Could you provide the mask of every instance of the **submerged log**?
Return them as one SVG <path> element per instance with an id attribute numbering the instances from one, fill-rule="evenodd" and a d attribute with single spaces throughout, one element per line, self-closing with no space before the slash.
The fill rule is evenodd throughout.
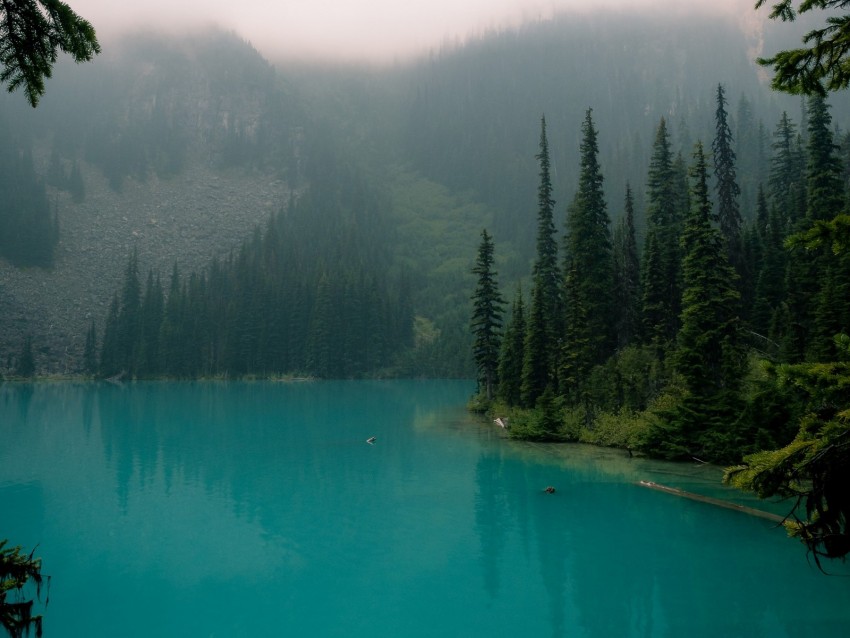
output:
<path id="1" fill-rule="evenodd" d="M 785 517 L 769 512 L 711 497 L 689 492 L 679 489 L 655 483 L 651 481 L 638 481 L 638 485 L 696 501 L 711 504 L 720 507 L 737 511 L 754 516 L 762 518 L 778 523 L 784 523 Z"/>

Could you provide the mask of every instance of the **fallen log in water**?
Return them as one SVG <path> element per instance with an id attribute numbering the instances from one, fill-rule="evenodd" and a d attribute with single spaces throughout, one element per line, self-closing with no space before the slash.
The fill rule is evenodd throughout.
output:
<path id="1" fill-rule="evenodd" d="M 638 485 L 693 500 L 737 511 L 769 520 L 779 523 L 785 522 L 785 518 L 779 515 L 761 510 L 715 498 L 685 491 L 680 489 L 658 484 L 651 481 L 638 481 Z"/>

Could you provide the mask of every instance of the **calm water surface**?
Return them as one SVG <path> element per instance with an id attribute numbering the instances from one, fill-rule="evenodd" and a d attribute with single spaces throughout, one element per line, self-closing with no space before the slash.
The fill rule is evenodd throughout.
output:
<path id="1" fill-rule="evenodd" d="M 37 550 L 52 581 L 45 623 L 45 637 L 262 636 L 613 636 L 850 636 L 850 576 L 824 576 L 808 563 L 803 549 L 769 521 L 637 487 L 634 481 L 648 479 L 693 490 L 718 493 L 716 469 L 629 459 L 619 452 L 572 446 L 546 446 L 507 441 L 499 429 L 468 416 L 463 406 L 473 388 L 468 382 L 442 381 L 349 382 L 307 383 L 185 383 L 0 385 L 0 536 Z M 550 483 L 558 489 L 552 496 L 541 492 Z"/>

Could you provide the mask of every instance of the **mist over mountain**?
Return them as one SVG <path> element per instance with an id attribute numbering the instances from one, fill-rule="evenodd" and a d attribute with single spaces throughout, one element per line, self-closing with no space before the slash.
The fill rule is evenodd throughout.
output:
<path id="1" fill-rule="evenodd" d="M 12 138 L 17 162 L 30 162 L 58 224 L 58 239 L 48 265 L 22 267 L 0 257 L 0 368 L 9 368 L 26 335 L 32 335 L 40 371 L 79 372 L 85 331 L 92 319 L 101 330 L 112 295 L 119 289 L 128 256 L 137 249 L 141 272 L 199 271 L 234 250 L 294 198 L 334 176 L 304 167 L 331 152 L 335 162 L 353 166 L 389 202 L 383 215 L 393 268 L 409 274 L 416 339 L 405 368 L 410 374 L 468 374 L 470 270 L 481 227 L 492 228 L 507 287 L 527 272 L 535 229 L 538 127 L 544 113 L 549 127 L 559 226 L 576 186 L 581 119 L 589 107 L 600 130 L 600 155 L 609 210 L 618 219 L 626 181 L 635 189 L 639 226 L 652 136 L 661 116 L 667 118 L 677 152 L 688 158 L 695 140 L 711 143 L 716 85 L 723 83 L 730 98 L 742 185 L 742 212 L 749 218 L 770 150 L 770 133 L 783 109 L 799 123 L 800 101 L 770 93 L 751 59 L 753 39 L 729 18 L 650 17 L 618 13 L 560 17 L 485 36 L 394 68 L 292 66 L 275 68 L 236 35 L 218 31 L 182 37 L 134 35 L 85 66 L 59 65 L 38 110 L 32 111 L 17 94 L 0 98 L 0 124 Z M 844 126 L 843 113 L 834 110 L 835 121 Z"/>

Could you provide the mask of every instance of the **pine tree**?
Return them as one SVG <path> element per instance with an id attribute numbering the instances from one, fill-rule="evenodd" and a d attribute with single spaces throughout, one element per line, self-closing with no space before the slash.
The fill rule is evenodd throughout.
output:
<path id="1" fill-rule="evenodd" d="M 604 197 L 602 172 L 599 164 L 597 134 L 592 118 L 592 110 L 588 108 L 582 128 L 583 137 L 580 147 L 581 162 L 578 189 L 568 221 L 567 252 L 577 268 L 580 278 L 583 301 L 588 313 L 588 331 L 591 336 L 590 360 L 596 365 L 604 362 L 612 354 L 614 345 L 614 328 L 612 320 L 612 303 L 613 275 L 612 271 L 610 222 Z"/>
<path id="2" fill-rule="evenodd" d="M 805 159 L 800 139 L 795 126 L 784 111 L 774 132 L 773 150 L 768 181 L 771 202 L 778 207 L 783 221 L 783 231 L 785 232 L 794 227 L 805 212 Z"/>
<path id="3" fill-rule="evenodd" d="M 561 394 L 565 397 L 568 404 L 576 406 L 587 404 L 589 399 L 589 374 L 593 364 L 591 347 L 593 336 L 589 330 L 590 323 L 584 296 L 581 291 L 581 277 L 573 262 L 566 267 L 565 287 L 565 324 L 564 343 L 561 350 L 561 358 L 558 373 L 558 381 Z"/>
<path id="4" fill-rule="evenodd" d="M 524 342 L 526 331 L 526 319 L 521 287 L 518 287 L 509 322 L 504 333 L 499 361 L 498 375 L 499 383 L 497 396 L 509 405 L 521 405 L 521 390 Z"/>
<path id="5" fill-rule="evenodd" d="M 104 333 L 103 342 L 101 347 L 99 368 L 101 375 L 108 377 L 118 374 L 122 371 L 119 352 L 118 335 L 118 325 L 119 303 L 117 294 L 114 294 L 110 304 L 104 326 Z"/>
<path id="6" fill-rule="evenodd" d="M 678 317 L 681 299 L 681 261 L 679 245 L 680 211 L 687 200 L 686 189 L 676 188 L 683 172 L 675 168 L 665 121 L 662 117 L 657 130 L 650 165 L 647 189 L 647 213 L 648 225 L 645 255 L 641 277 L 643 294 L 644 338 L 661 350 L 674 340 L 678 325 Z"/>
<path id="7" fill-rule="evenodd" d="M 615 289 L 616 337 L 617 348 L 621 349 L 636 342 L 640 333 L 640 266 L 637 248 L 633 196 L 630 186 L 627 182 L 625 195 L 624 214 L 615 230 L 613 246 Z"/>
<path id="8" fill-rule="evenodd" d="M 840 263 L 832 264 L 833 271 L 827 273 L 833 258 L 824 246 L 810 251 L 804 255 L 797 252 L 788 262 L 786 281 L 790 319 L 790 328 L 785 338 L 785 348 L 793 364 L 805 359 L 820 360 L 831 350 L 831 335 L 824 335 L 827 326 L 840 325 L 841 310 L 833 304 L 827 303 L 826 299 L 836 299 L 834 292 L 823 290 L 827 286 L 834 286 L 830 280 L 835 277 L 841 280 L 850 274 L 840 272 Z M 841 176 L 842 170 L 833 139 L 830 114 L 825 99 L 814 95 L 808 102 L 808 134 L 806 176 L 806 216 L 797 223 L 796 231 L 804 231 L 815 225 L 829 220 L 843 210 L 844 199 Z M 815 334 L 815 324 L 820 325 L 820 334 Z"/>
<path id="9" fill-rule="evenodd" d="M 807 215 L 810 222 L 829 220 L 843 210 L 844 198 L 841 161 L 838 155 L 831 126 L 832 119 L 825 98 L 818 96 L 811 96 L 808 102 L 808 110 L 809 114 L 806 175 L 807 179 Z"/>
<path id="10" fill-rule="evenodd" d="M 35 364 L 32 339 L 32 335 L 27 335 L 24 339 L 20 353 L 18 357 L 15 369 L 15 375 L 24 378 L 32 378 L 35 373 Z"/>
<path id="11" fill-rule="evenodd" d="M 164 294 L 159 277 L 154 275 L 153 271 L 149 271 L 144 294 L 140 307 L 138 371 L 141 376 L 151 376 L 157 374 L 160 360 L 159 343 L 164 311 Z"/>
<path id="12" fill-rule="evenodd" d="M 470 324 L 474 338 L 473 349 L 473 356 L 476 364 L 479 393 L 484 395 L 488 401 L 493 399 L 498 383 L 498 372 L 502 333 L 502 318 L 504 302 L 499 292 L 496 272 L 494 268 L 494 244 L 487 231 L 483 229 L 476 263 L 471 272 L 478 276 L 476 289 L 472 297 L 473 310 Z"/>
<path id="13" fill-rule="evenodd" d="M 138 272 L 138 255 L 135 248 L 126 267 L 125 274 L 116 326 L 117 362 L 120 368 L 130 374 L 135 374 L 138 363 L 138 357 L 140 333 L 140 319 L 141 287 Z"/>
<path id="14" fill-rule="evenodd" d="M 160 339 L 160 363 L 159 368 L 163 374 L 172 377 L 179 377 L 186 374 L 186 370 L 182 346 L 184 342 L 183 335 L 183 314 L 184 298 L 178 269 L 176 262 L 173 266 L 170 280 L 168 297 L 165 302 L 165 307 Z M 104 334 L 104 349 L 106 341 L 106 334 Z"/>
<path id="15" fill-rule="evenodd" d="M 592 111 L 588 108 L 582 127 L 583 138 L 580 147 L 580 173 L 577 193 L 568 211 L 565 253 L 570 261 L 565 266 L 565 271 L 572 269 L 575 273 L 570 284 L 574 288 L 568 294 L 574 298 L 570 301 L 582 309 L 579 313 L 567 307 L 567 331 L 580 335 L 578 342 L 564 339 L 561 356 L 574 362 L 582 361 L 581 367 L 566 376 L 574 382 L 584 383 L 588 380 L 590 367 L 604 363 L 614 350 L 615 342 L 612 301 L 613 279 L 611 249 L 610 224 L 603 192 L 603 178 L 598 160 L 597 132 L 592 121 Z M 569 389 L 564 384 L 570 382 L 562 381 L 561 388 L 565 394 L 575 394 L 575 389 Z M 585 352 L 571 352 L 579 347 Z M 578 321 L 585 325 L 574 325 Z"/>
<path id="16" fill-rule="evenodd" d="M 83 358 L 83 371 L 90 376 L 96 374 L 98 365 L 97 362 L 97 340 L 95 324 L 94 320 L 92 320 L 86 334 Z"/>
<path id="17" fill-rule="evenodd" d="M 737 182 L 732 133 L 727 120 L 726 101 L 722 84 L 718 84 L 716 97 L 715 126 L 716 131 L 712 146 L 717 195 L 717 218 L 730 262 L 740 275 L 743 269 L 741 238 L 741 227 L 742 223 L 738 199 L 741 191 Z"/>
<path id="18" fill-rule="evenodd" d="M 685 383 L 688 393 L 679 414 L 683 444 L 691 450 L 696 443 L 715 458 L 726 456 L 728 447 L 734 448 L 728 431 L 734 418 L 739 388 L 744 372 L 745 358 L 738 337 L 739 294 L 735 286 L 736 275 L 726 256 L 721 235 L 711 224 L 711 204 L 708 191 L 706 162 L 701 143 L 696 144 L 692 169 L 692 208 L 684 229 L 682 241 L 685 256 L 683 262 L 684 288 L 682 306 L 681 328 L 678 335 L 675 366 Z"/>
<path id="19" fill-rule="evenodd" d="M 549 150 L 546 132 L 546 119 L 542 117 L 539 151 L 536 157 L 539 165 L 537 253 L 533 271 L 531 302 L 524 352 L 522 388 L 522 400 L 524 405 L 533 406 L 546 387 L 553 379 L 560 310 L 560 274 L 558 266 L 557 243 L 555 238 L 554 211 L 555 202 L 552 196 Z"/>

